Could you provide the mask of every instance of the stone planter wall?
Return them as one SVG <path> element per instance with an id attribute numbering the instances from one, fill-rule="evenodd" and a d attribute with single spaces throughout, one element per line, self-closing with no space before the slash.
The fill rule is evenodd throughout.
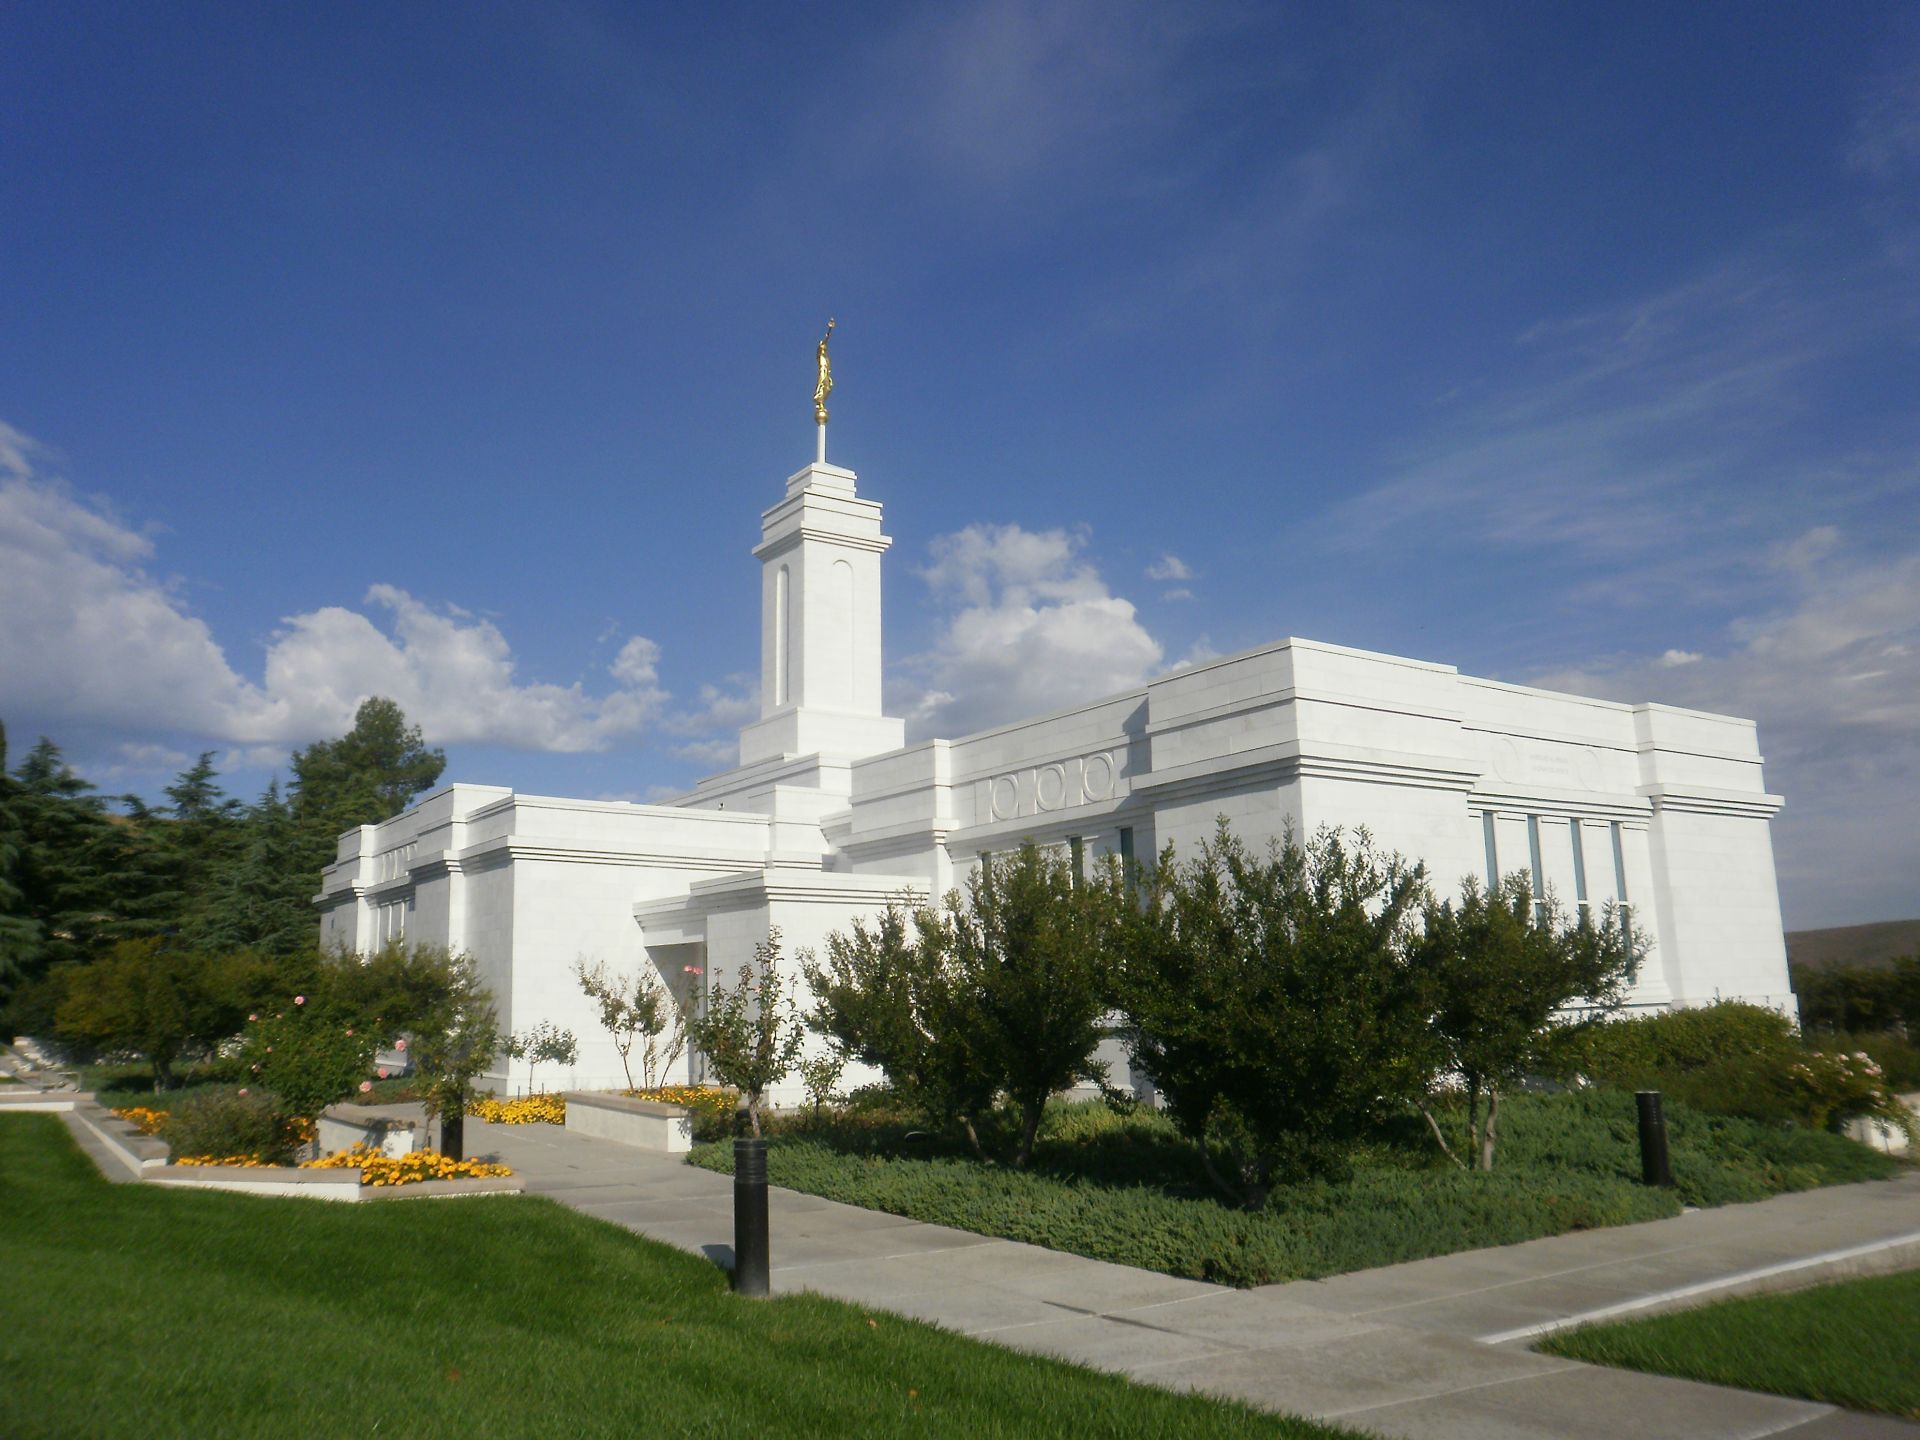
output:
<path id="1" fill-rule="evenodd" d="M 691 1148 L 693 1132 L 691 1112 L 683 1107 L 602 1092 L 566 1092 L 566 1129 L 571 1132 L 665 1153 L 683 1153 Z"/>

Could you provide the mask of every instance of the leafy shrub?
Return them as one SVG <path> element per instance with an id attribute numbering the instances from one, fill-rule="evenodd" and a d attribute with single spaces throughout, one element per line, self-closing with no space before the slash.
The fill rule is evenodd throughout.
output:
<path id="1" fill-rule="evenodd" d="M 1353 1144 L 1384 1115 L 1422 1092 L 1437 1062 L 1425 1024 L 1432 1012 L 1424 979 L 1408 958 L 1414 917 L 1427 893 L 1422 868 L 1375 851 L 1364 830 L 1348 842 L 1337 829 L 1321 829 L 1303 845 L 1290 834 L 1264 857 L 1254 857 L 1223 822 L 1195 859 L 1176 864 L 1170 846 L 1144 892 L 1145 906 L 1126 943 L 1119 988 L 1136 1065 L 1153 1079 L 1180 1131 L 1195 1141 L 1221 1189 L 1258 1211 L 1271 1188 L 1312 1173 L 1337 1174 Z"/>
<path id="2" fill-rule="evenodd" d="M 289 1164 L 297 1141 L 280 1099 L 257 1091 L 226 1092 L 206 1091 L 188 1096 L 168 1114 L 159 1131 L 179 1164 L 195 1157 L 251 1157 L 267 1164 Z"/>
<path id="3" fill-rule="evenodd" d="M 1852 1052 L 1864 1052 L 1882 1068 L 1887 1087 L 1900 1092 L 1920 1090 L 1920 1046 L 1906 1036 L 1890 1031 L 1874 1032 L 1847 1032 L 1833 1035 L 1815 1034 L 1810 1041 L 1824 1048 Z"/>
<path id="4" fill-rule="evenodd" d="M 249 1014 L 245 1053 L 251 1073 L 295 1115 L 314 1120 L 328 1106 L 348 1096 L 369 1074 L 379 1037 L 342 1006 L 297 993 L 278 1007 Z"/>
<path id="5" fill-rule="evenodd" d="M 1825 1128 L 1857 1115 L 1874 1115 L 1905 1124 L 1907 1117 L 1869 1055 L 1809 1049 L 1783 1014 L 1744 1002 L 1729 1001 L 1588 1027 L 1565 1038 L 1552 1064 L 1557 1073 L 1630 1089 L 1659 1089 L 1683 1104 L 1717 1114 Z"/>

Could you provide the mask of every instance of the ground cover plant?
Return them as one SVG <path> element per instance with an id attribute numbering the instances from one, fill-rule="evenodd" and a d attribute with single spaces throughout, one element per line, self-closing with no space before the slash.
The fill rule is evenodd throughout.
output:
<path id="1" fill-rule="evenodd" d="M 813 1295 L 740 1301 L 715 1266 L 531 1196 L 461 1204 L 333 1206 L 107 1184 L 77 1150 L 55 1116 L 0 1116 L 0 1270 L 13 1281 L 0 1292 L 0 1400 L 6 1433 L 17 1440 L 121 1434 L 246 1437 L 310 1433 L 318 1425 L 434 1436 L 629 1436 L 668 1428 L 678 1436 L 963 1434 L 968 1436 L 1329 1437 L 1343 1432 L 1198 1397 L 1175 1395 Z M 191 1334 L 191 1347 L 153 1344 L 167 1334 Z"/>
<path id="2" fill-rule="evenodd" d="M 1712 1205 L 1758 1199 L 1784 1191 L 1891 1176 L 1900 1163 L 1837 1136 L 1669 1107 L 1668 1122 L 1676 1191 L 1640 1185 L 1634 1103 L 1625 1091 L 1511 1095 L 1504 1106 L 1500 1169 L 1466 1172 L 1442 1157 L 1419 1117 L 1410 1112 L 1376 1129 L 1352 1151 L 1344 1179 L 1310 1178 L 1273 1186 L 1260 1213 L 1225 1205 L 1191 1144 L 1168 1117 L 1143 1108 L 1122 1116 L 1100 1102 L 1050 1106 L 1027 1170 L 978 1164 L 958 1139 L 919 1128 L 925 1121 L 886 1102 L 776 1120 L 767 1160 L 772 1184 L 861 1206 L 1162 1272 L 1244 1286 L 1307 1278 L 1594 1227 L 1672 1216 L 1685 1204 Z M 732 1146 L 703 1143 L 690 1151 L 690 1163 L 729 1173 Z"/>
<path id="3" fill-rule="evenodd" d="M 1541 1348 L 1572 1358 L 1920 1419 L 1920 1271 L 1843 1282 L 1793 1293 L 1736 1299 L 1708 1307 L 1617 1324 L 1585 1328 L 1549 1339 Z"/>

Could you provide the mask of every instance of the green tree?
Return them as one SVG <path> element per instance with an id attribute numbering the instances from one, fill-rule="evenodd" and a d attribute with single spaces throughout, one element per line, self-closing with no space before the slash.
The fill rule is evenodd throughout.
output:
<path id="1" fill-rule="evenodd" d="M 228 858 L 211 882 L 209 903 L 200 924 L 200 941 L 213 948 L 245 948 L 276 956 L 291 956 L 313 948 L 318 933 L 312 898 L 318 887 L 318 875 L 306 870 L 303 847 L 289 805 L 282 799 L 277 778 L 239 822 Z"/>
<path id="2" fill-rule="evenodd" d="M 400 707 L 388 698 L 372 697 L 358 707 L 353 728 L 344 737 L 307 746 L 292 756 L 294 817 L 304 834 L 325 846 L 322 864 L 331 862 L 336 837 L 357 825 L 377 823 L 401 813 L 416 795 L 435 785 L 446 765 L 443 750 L 425 747 L 419 726 L 408 724 Z"/>
<path id="3" fill-rule="evenodd" d="M 1107 861 L 1088 879 L 1076 878 L 1068 860 L 1028 843 L 1013 855 L 988 860 L 970 878 L 967 896 L 950 895 L 943 910 L 920 909 L 910 918 L 896 905 L 871 929 L 857 923 L 849 934 L 829 937 L 826 961 L 808 961 L 807 976 L 817 1001 L 811 1022 L 849 1056 L 883 1068 L 891 1080 L 937 1113 L 958 1120 L 977 1152 L 980 1148 L 978 1121 L 1004 1093 L 1018 1116 L 1011 1163 L 1028 1164 L 1049 1097 L 1081 1080 L 1106 1085 L 1105 1070 L 1093 1060 L 1112 1001 L 1111 956 L 1131 909 L 1117 862 Z"/>
<path id="4" fill-rule="evenodd" d="M 720 1081 L 739 1090 L 745 1101 L 752 1135 L 759 1138 L 765 1092 L 795 1070 L 803 1051 L 803 1031 L 795 1002 L 789 991 L 791 980 L 780 972 L 780 932 L 773 928 L 766 941 L 756 947 L 753 961 L 739 967 L 737 985 L 713 984 L 705 1012 L 688 1018 L 687 1035 L 706 1057 L 711 1070 Z"/>
<path id="5" fill-rule="evenodd" d="M 43 940 L 41 921 L 29 912 L 23 884 L 27 842 L 18 783 L 7 771 L 7 744 L 4 723 L 0 723 L 0 1004 L 4 1004 L 20 982 L 36 971 Z"/>
<path id="6" fill-rule="evenodd" d="M 442 1152 L 455 1159 L 461 1158 L 464 1116 L 474 1094 L 474 1080 L 489 1070 L 504 1047 L 495 1006 L 472 958 L 464 953 L 417 951 L 439 976 L 438 999 L 414 1024 L 411 1058 L 426 1115 L 442 1121 Z"/>
<path id="7" fill-rule="evenodd" d="M 1087 881 L 1076 877 L 1066 857 L 1042 851 L 1029 841 L 1010 857 L 993 858 L 973 871 L 966 905 L 949 904 L 944 923 L 954 966 L 970 994 L 980 1040 L 971 1049 L 993 1062 L 997 1082 L 1019 1113 L 1019 1129 L 1012 1163 L 1023 1168 L 1029 1162 L 1048 1097 L 1083 1080 L 1106 1086 L 1106 1071 L 1093 1060 L 1113 991 L 1109 960 L 1129 906 L 1117 862 L 1110 859 Z"/>
<path id="8" fill-rule="evenodd" d="M 1413 920 L 1426 893 L 1423 867 L 1375 851 L 1364 829 L 1349 844 L 1338 830 L 1322 829 L 1302 845 L 1290 834 L 1256 860 L 1221 821 L 1217 834 L 1191 862 L 1177 863 L 1169 849 L 1145 881 L 1139 918 L 1126 943 L 1120 990 L 1136 1063 L 1157 1084 L 1172 1120 L 1199 1145 L 1208 1172 L 1224 1193 L 1257 1211 L 1278 1179 L 1342 1171 L 1348 1148 L 1384 1115 L 1419 1094 L 1432 1065 L 1424 1024 L 1423 987 L 1406 954 Z"/>
<path id="9" fill-rule="evenodd" d="M 856 920 L 849 931 L 828 936 L 825 958 L 803 957 L 804 975 L 816 1002 L 807 1022 L 847 1058 L 880 1069 L 903 1095 L 936 1119 L 959 1124 L 975 1154 L 983 1156 L 978 1124 L 993 1108 L 1002 1076 L 996 1061 L 983 1052 L 980 1032 L 973 1023 L 973 991 L 953 964 L 946 925 L 937 910 L 894 903 L 873 924 Z"/>
<path id="10" fill-rule="evenodd" d="M 1484 889 L 1473 876 L 1464 880 L 1461 902 L 1429 900 L 1410 954 L 1430 990 L 1429 1033 L 1436 1044 L 1439 1073 L 1459 1081 L 1467 1095 L 1467 1160 L 1460 1161 L 1424 1096 L 1419 1107 L 1441 1148 L 1458 1163 L 1485 1171 L 1494 1168 L 1499 1100 L 1503 1090 L 1540 1065 L 1559 1032 L 1618 1009 L 1642 954 L 1609 905 L 1598 928 L 1583 909 L 1577 922 L 1569 922 L 1549 893 L 1537 907 L 1526 874 L 1505 875 L 1496 891 Z"/>
<path id="11" fill-rule="evenodd" d="M 62 1030 L 102 1048 L 138 1051 L 152 1067 L 156 1092 L 174 1084 L 174 1063 L 190 1048 L 209 1048 L 239 1031 L 247 1002 L 250 976 L 241 957 L 206 957 L 174 948 L 152 937 L 118 942 L 91 964 L 75 966 L 68 971 L 57 1017 Z"/>
<path id="12" fill-rule="evenodd" d="M 214 937 L 217 910 L 228 879 L 238 860 L 245 838 L 245 815 L 241 803 L 223 793 L 211 751 L 202 753 L 165 791 L 170 803 L 160 812 L 157 837 L 162 845 L 165 865 L 176 896 L 173 917 L 175 934 L 188 946 L 203 947 Z"/>

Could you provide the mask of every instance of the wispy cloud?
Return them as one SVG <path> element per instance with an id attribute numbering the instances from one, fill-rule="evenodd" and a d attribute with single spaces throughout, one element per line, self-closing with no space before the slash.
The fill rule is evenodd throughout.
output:
<path id="1" fill-rule="evenodd" d="M 1148 579 L 1161 582 L 1186 581 L 1194 579 L 1194 571 L 1179 557 L 1170 553 L 1163 553 L 1160 557 L 1146 567 L 1145 573 Z"/>
<path id="2" fill-rule="evenodd" d="M 1625 700 L 1654 700 L 1755 718 L 1771 782 L 1789 801 L 1775 825 L 1779 869 L 1790 923 L 1817 924 L 1876 914 L 1892 919 L 1913 912 L 1913 877 L 1920 874 L 1920 828 L 1912 819 L 1920 797 L 1920 549 L 1879 560 L 1858 557 L 1833 530 L 1823 528 L 1776 549 L 1770 561 L 1780 592 L 1773 606 L 1733 620 L 1714 653 L 1670 651 L 1651 657 L 1619 655 L 1532 677 L 1535 684 Z"/>

